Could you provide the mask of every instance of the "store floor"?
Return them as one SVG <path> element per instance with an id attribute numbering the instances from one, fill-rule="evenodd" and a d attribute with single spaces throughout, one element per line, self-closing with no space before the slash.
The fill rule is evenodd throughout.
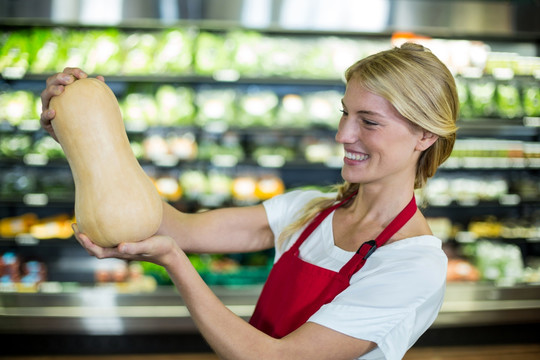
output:
<path id="1" fill-rule="evenodd" d="M 519 360 L 536 360 L 540 359 L 540 344 L 530 344 L 526 345 L 506 345 L 484 346 L 437 347 L 420 347 L 411 349 L 404 358 L 404 360 Z M 106 355 L 72 356 L 65 355 L 59 356 L 30 356 L 20 357 L 16 356 L 5 358 L 0 356 L 0 359 L 11 360 L 84 360 L 193 360 L 216 360 L 219 358 L 212 354 L 163 354 L 157 355 L 145 354 L 143 355 Z"/>

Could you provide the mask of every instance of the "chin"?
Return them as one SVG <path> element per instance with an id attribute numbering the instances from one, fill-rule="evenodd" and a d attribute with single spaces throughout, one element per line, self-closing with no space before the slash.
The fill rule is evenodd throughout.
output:
<path id="1" fill-rule="evenodd" d="M 350 169 L 342 168 L 341 175 L 344 181 L 354 184 L 359 183 L 363 183 L 365 182 L 365 178 L 363 176 L 359 176 L 359 174 L 355 174 L 355 172 L 354 171 L 350 171 Z"/>

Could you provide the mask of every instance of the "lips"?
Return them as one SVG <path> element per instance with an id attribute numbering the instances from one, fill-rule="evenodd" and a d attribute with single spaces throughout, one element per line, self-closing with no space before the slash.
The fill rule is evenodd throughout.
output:
<path id="1" fill-rule="evenodd" d="M 349 152 L 350 151 L 345 151 L 345 158 L 356 161 L 361 161 L 365 160 L 369 158 L 369 155 L 365 154 Z"/>

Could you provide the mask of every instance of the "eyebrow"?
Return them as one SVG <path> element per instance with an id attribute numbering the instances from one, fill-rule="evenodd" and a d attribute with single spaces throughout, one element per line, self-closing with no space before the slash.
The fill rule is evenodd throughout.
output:
<path id="1" fill-rule="evenodd" d="M 373 116 L 384 117 L 382 114 L 374 111 L 368 110 L 360 110 L 356 112 L 356 114 L 360 114 Z M 343 101 L 344 100 L 341 100 L 342 106 L 345 107 L 346 107 Z"/>

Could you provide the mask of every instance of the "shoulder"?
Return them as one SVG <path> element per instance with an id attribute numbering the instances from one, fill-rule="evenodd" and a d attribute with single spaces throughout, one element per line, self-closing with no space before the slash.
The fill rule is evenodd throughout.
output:
<path id="1" fill-rule="evenodd" d="M 316 190 L 294 190 L 281 195 L 276 196 L 262 203 L 263 204 L 270 227 L 276 239 L 278 239 L 280 233 L 290 224 L 299 218 L 309 202 L 314 199 L 322 197 L 335 197 L 335 194 L 331 194 Z"/>
<path id="2" fill-rule="evenodd" d="M 276 196 L 263 202 L 264 208 L 269 212 L 279 211 L 296 212 L 304 208 L 311 200 L 322 197 L 327 197 L 329 198 L 337 196 L 335 193 L 329 193 L 318 190 L 295 190 Z"/>
<path id="3" fill-rule="evenodd" d="M 353 276 L 351 283 L 362 280 L 364 284 L 373 282 L 375 284 L 382 281 L 390 286 L 393 291 L 398 291 L 402 294 L 407 294 L 412 297 L 423 296 L 428 292 L 438 291 L 446 284 L 447 258 L 442 248 L 442 242 L 437 237 L 430 235 L 424 235 L 401 240 L 377 249 L 365 264 L 364 268 Z"/>

